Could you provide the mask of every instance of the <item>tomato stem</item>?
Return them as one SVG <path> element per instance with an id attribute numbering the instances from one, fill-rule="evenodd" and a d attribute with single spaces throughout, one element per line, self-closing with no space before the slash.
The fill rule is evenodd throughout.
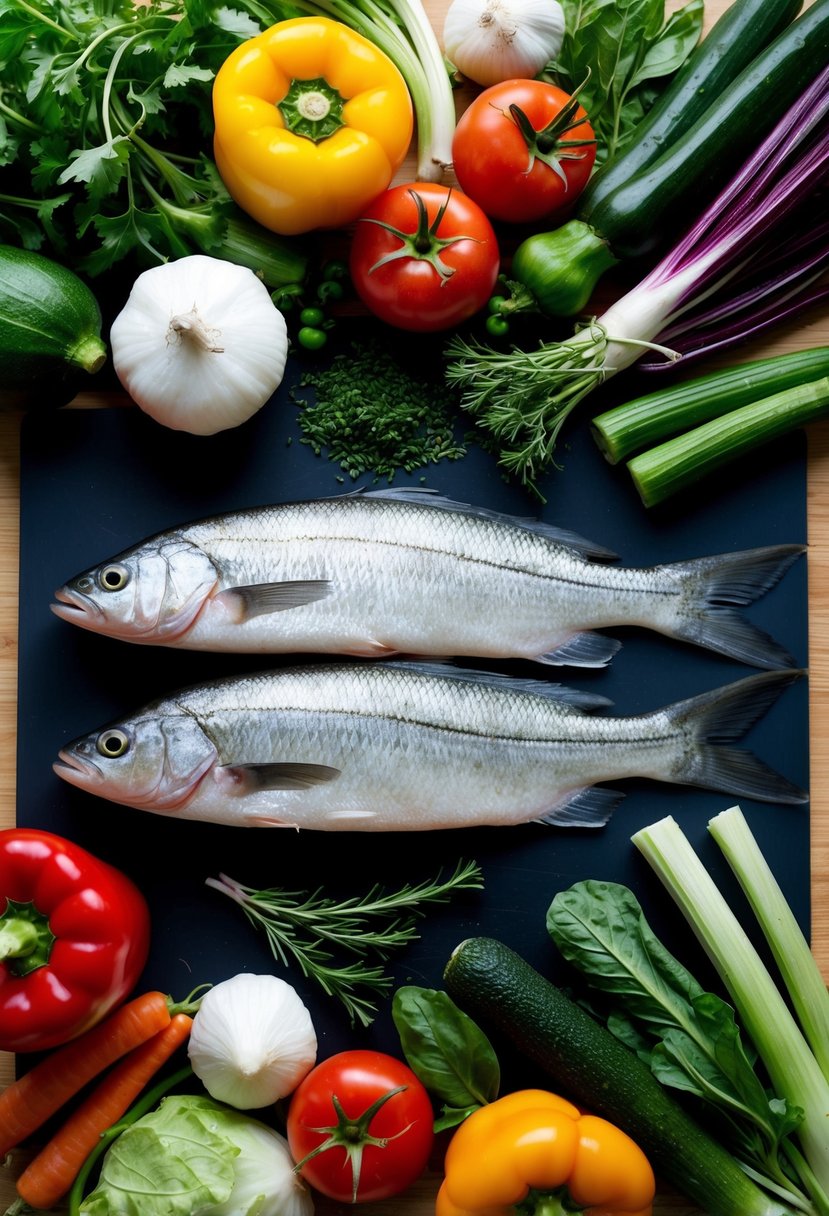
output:
<path id="1" fill-rule="evenodd" d="M 369 1145 L 384 1149 L 392 1139 L 396 1139 L 410 1129 L 411 1123 L 392 1136 L 378 1138 L 370 1134 L 370 1124 L 380 1109 L 393 1097 L 405 1091 L 409 1087 L 402 1085 L 384 1092 L 359 1115 L 353 1118 L 347 1115 L 337 1095 L 332 1093 L 331 1100 L 338 1122 L 330 1126 L 316 1127 L 309 1130 L 327 1137 L 295 1165 L 295 1172 L 300 1172 L 306 1163 L 323 1153 L 337 1147 L 344 1149 L 352 1171 L 352 1202 L 356 1204 L 361 1170 L 363 1149 Z"/>
<path id="2" fill-rule="evenodd" d="M 440 256 L 443 251 L 461 241 L 468 240 L 477 242 L 477 238 L 463 234 L 441 239 L 437 234 L 451 197 L 451 188 L 447 188 L 446 198 L 439 208 L 434 219 L 430 225 L 426 206 L 421 195 L 414 189 L 408 191 L 417 208 L 417 225 L 414 232 L 405 232 L 385 222 L 369 217 L 363 217 L 360 222 L 375 223 L 402 241 L 399 248 L 386 254 L 370 267 L 369 273 L 390 262 L 407 257 L 429 262 L 444 283 L 455 273 L 455 269 L 444 262 Z"/>

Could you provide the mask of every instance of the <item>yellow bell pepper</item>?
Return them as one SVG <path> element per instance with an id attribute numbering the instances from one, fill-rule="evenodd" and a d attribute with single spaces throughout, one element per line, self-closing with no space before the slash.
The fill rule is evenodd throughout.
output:
<path id="1" fill-rule="evenodd" d="M 413 129 L 412 104 L 403 76 L 387 56 L 364 37 L 343 24 L 320 16 L 283 21 L 237 47 L 222 65 L 213 84 L 214 158 L 228 191 L 241 208 L 268 229 L 286 236 L 351 223 L 389 184 L 408 151 Z"/>
<path id="2" fill-rule="evenodd" d="M 643 1152 L 625 1133 L 604 1119 L 583 1112 L 562 1097 L 540 1090 L 519 1090 L 477 1110 L 462 1123 L 450 1141 L 445 1160 L 445 1176 L 436 1201 L 436 1216 L 507 1216 L 518 1205 L 535 1216 L 557 1216 L 582 1210 L 586 1216 L 651 1216 L 655 1187 L 654 1174 Z"/>

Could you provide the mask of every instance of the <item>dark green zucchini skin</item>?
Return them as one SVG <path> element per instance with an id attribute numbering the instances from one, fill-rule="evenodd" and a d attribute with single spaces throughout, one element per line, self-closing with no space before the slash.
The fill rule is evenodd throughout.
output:
<path id="1" fill-rule="evenodd" d="M 502 942 L 487 938 L 471 938 L 459 944 L 445 968 L 444 981 L 450 996 L 471 1016 L 498 1030 L 561 1089 L 563 1095 L 622 1128 L 644 1150 L 657 1175 L 668 1181 L 712 1216 L 793 1216 L 790 1209 L 765 1195 L 745 1174 L 731 1155 L 675 1102 L 656 1079 L 648 1066 L 632 1051 Z"/>
<path id="2" fill-rule="evenodd" d="M 616 189 L 588 198 L 580 208 L 578 218 L 589 224 L 597 235 L 607 241 L 617 260 L 633 259 L 652 252 L 683 227 L 707 205 L 813 80 L 829 59 L 829 0 L 819 0 L 792 23 L 735 80 L 687 131 L 644 171 L 628 177 Z"/>
<path id="3" fill-rule="evenodd" d="M 732 82 L 797 16 L 802 6 L 802 0 L 734 0 L 692 53 L 637 128 L 634 142 L 594 174 L 582 196 L 577 216 L 583 219 L 616 189 L 643 171 L 656 160 L 693 125 Z"/>
<path id="4" fill-rule="evenodd" d="M 98 304 L 91 290 L 69 269 L 37 253 L 10 246 L 0 246 L 0 408 L 53 408 L 68 403 L 90 375 L 98 370 L 106 359 L 106 348 L 101 338 L 102 319 Z"/>

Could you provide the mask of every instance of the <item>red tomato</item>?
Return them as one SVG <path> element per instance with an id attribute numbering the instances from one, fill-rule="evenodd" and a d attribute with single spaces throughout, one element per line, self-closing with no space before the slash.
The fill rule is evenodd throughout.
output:
<path id="1" fill-rule="evenodd" d="M 556 216 L 573 206 L 590 177 L 595 157 L 594 134 L 584 109 L 564 91 L 543 81 L 514 79 L 494 85 L 478 95 L 458 121 L 453 143 L 454 170 L 461 187 L 492 218 L 509 222 L 523 223 Z"/>
<path id="2" fill-rule="evenodd" d="M 499 273 L 500 259 L 495 231 L 481 208 L 457 189 L 428 182 L 399 185 L 381 194 L 358 222 L 351 246 L 350 269 L 355 289 L 369 310 L 389 324 L 405 330 L 427 332 L 442 330 L 463 322 L 487 305 Z"/>
<path id="3" fill-rule="evenodd" d="M 305 1181 L 324 1195 L 343 1203 L 378 1200 L 398 1194 L 417 1179 L 427 1164 L 433 1141 L 433 1113 L 430 1099 L 417 1077 L 404 1063 L 388 1055 L 372 1050 L 351 1050 L 327 1058 L 306 1075 L 292 1097 L 287 1120 L 287 1135 L 291 1151 Z M 311 1156 L 324 1143 L 327 1147 Z"/>

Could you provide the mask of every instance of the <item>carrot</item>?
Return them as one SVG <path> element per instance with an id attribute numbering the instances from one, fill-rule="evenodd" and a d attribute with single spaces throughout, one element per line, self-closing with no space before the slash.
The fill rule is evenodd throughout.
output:
<path id="1" fill-rule="evenodd" d="M 90 1030 L 48 1055 L 34 1067 L 0 1093 L 0 1158 L 35 1131 L 88 1083 L 118 1059 L 147 1040 L 170 1023 L 171 1015 L 167 997 L 159 992 L 149 992 L 131 1000 Z"/>
<path id="2" fill-rule="evenodd" d="M 76 1110 L 45 1147 L 31 1162 L 18 1179 L 17 1190 L 21 1198 L 33 1208 L 47 1209 L 56 1204 L 69 1190 L 80 1169 L 106 1130 L 121 1118 L 154 1075 L 191 1033 L 192 1018 L 185 1014 L 176 1014 L 166 1027 L 127 1055 Z"/>

